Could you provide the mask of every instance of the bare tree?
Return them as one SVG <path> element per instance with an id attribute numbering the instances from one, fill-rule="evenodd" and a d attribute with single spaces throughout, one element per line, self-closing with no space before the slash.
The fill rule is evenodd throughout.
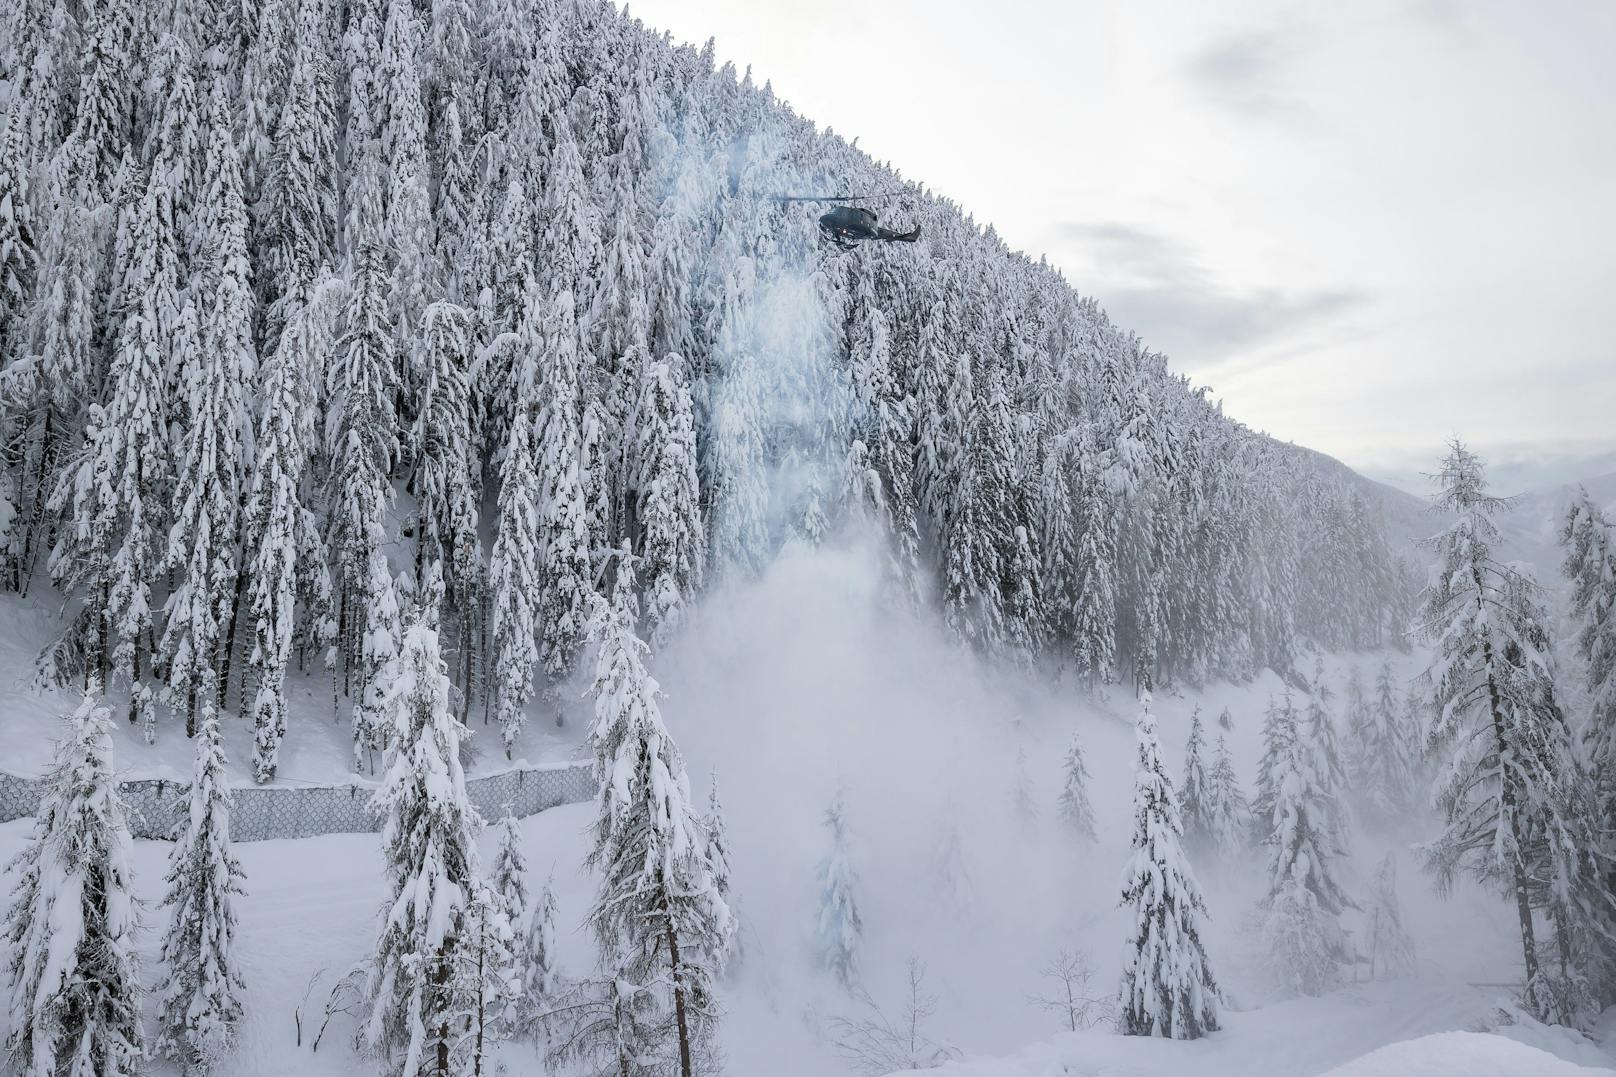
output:
<path id="1" fill-rule="evenodd" d="M 1048 994 L 1029 996 L 1029 1001 L 1040 1009 L 1061 1015 L 1070 1031 L 1093 1028 L 1097 1024 L 1113 1022 L 1115 1018 L 1115 999 L 1108 992 L 1096 998 L 1089 991 L 1092 971 L 1086 951 L 1063 949 L 1039 971 L 1040 977 L 1053 983 Z"/>
<path id="2" fill-rule="evenodd" d="M 903 1009 L 895 1019 L 888 1016 L 861 985 L 852 988 L 852 996 L 860 1008 L 859 1013 L 829 1018 L 827 1030 L 836 1049 L 858 1072 L 874 1077 L 896 1071 L 934 1068 L 959 1057 L 959 1052 L 951 1046 L 930 1039 L 923 1030 L 924 1022 L 935 1013 L 937 998 L 925 991 L 925 968 L 917 957 L 908 960 L 909 987 Z"/>

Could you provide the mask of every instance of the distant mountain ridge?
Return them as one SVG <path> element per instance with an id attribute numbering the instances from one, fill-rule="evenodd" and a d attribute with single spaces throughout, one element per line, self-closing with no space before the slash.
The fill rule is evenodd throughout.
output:
<path id="1" fill-rule="evenodd" d="M 1504 556 L 1531 566 L 1541 584 L 1555 591 L 1561 586 L 1559 533 L 1568 507 L 1580 488 L 1585 490 L 1608 514 L 1616 514 L 1616 471 L 1510 496 L 1496 518 L 1505 545 Z M 1382 511 L 1386 536 L 1396 552 L 1410 558 L 1417 566 L 1425 563 L 1421 541 L 1440 531 L 1443 521 L 1426 499 L 1366 476 L 1327 454 L 1299 445 L 1288 446 L 1311 461 L 1320 473 L 1342 480 L 1369 497 Z"/>
<path id="2" fill-rule="evenodd" d="M 1532 566 L 1542 584 L 1555 590 L 1561 587 L 1560 564 L 1564 554 L 1559 545 L 1559 536 L 1567 508 L 1580 489 L 1586 489 L 1591 498 L 1608 513 L 1616 512 L 1616 471 L 1578 481 L 1514 496 L 1497 518 L 1500 530 L 1508 546 L 1507 554 Z"/>
<path id="3" fill-rule="evenodd" d="M 1409 555 L 1404 546 L 1414 546 L 1440 529 L 1440 525 L 1426 500 L 1386 483 L 1367 477 L 1344 463 L 1320 451 L 1293 444 L 1293 449 L 1311 461 L 1320 473 L 1348 483 L 1380 507 L 1383 515 L 1386 537 L 1399 554 Z"/>

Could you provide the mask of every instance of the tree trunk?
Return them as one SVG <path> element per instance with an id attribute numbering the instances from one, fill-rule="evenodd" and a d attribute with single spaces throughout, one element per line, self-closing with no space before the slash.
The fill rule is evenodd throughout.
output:
<path id="1" fill-rule="evenodd" d="M 236 651 L 240 609 L 242 605 L 246 581 L 246 572 L 237 570 L 229 626 L 223 641 L 223 652 L 218 661 L 220 673 L 217 695 L 217 706 L 222 709 L 226 706 L 233 658 Z M 247 686 L 243 677 L 240 700 L 243 710 L 246 704 L 245 690 Z"/>
<path id="2" fill-rule="evenodd" d="M 475 666 L 476 616 L 476 604 L 473 596 L 468 594 L 465 598 L 460 619 L 461 644 L 464 654 L 463 696 L 460 719 L 463 725 L 469 724 L 469 714 L 474 686 Z"/>
<path id="3" fill-rule="evenodd" d="M 45 518 L 47 495 L 47 477 L 54 468 L 54 441 L 53 426 L 54 406 L 47 403 L 41 435 L 37 482 L 29 499 L 29 521 L 26 527 L 23 550 L 17 568 L 17 592 L 25 597 L 31 580 L 38 539 L 38 532 Z"/>
<path id="4" fill-rule="evenodd" d="M 677 934 L 674 928 L 671 912 L 666 911 L 666 898 L 664 898 L 666 921 L 666 935 L 669 947 L 669 957 L 673 983 L 676 1024 L 679 1043 L 681 1077 L 692 1077 L 693 1072 L 689 1030 L 686 1009 L 686 992 L 679 954 Z"/>
<path id="5" fill-rule="evenodd" d="M 486 913 L 484 913 L 477 959 L 477 969 L 478 977 L 475 1049 L 473 1064 L 473 1077 L 481 1077 L 484 1048 L 484 1035 L 487 1018 L 487 975 L 484 967 L 487 948 L 487 933 Z"/>
<path id="6" fill-rule="evenodd" d="M 1539 973 L 1535 944 L 1534 929 L 1522 849 L 1523 843 L 1514 784 L 1506 770 L 1502 775 L 1502 788 L 1500 797 L 1508 822 L 1513 849 L 1511 866 L 1523 947 L 1527 1005 L 1535 1016 L 1542 1016 L 1539 1001 L 1536 996 Z M 1487 686 L 1496 747 L 1502 760 L 1507 759 L 1510 749 L 1507 741 L 1501 703 L 1496 682 L 1492 672 L 1493 666 L 1491 639 L 1484 637 L 1482 641 L 1483 659 L 1488 672 Z"/>
<path id="7" fill-rule="evenodd" d="M 444 1008 L 432 1016 L 436 1026 L 436 1073 L 444 1077 L 451 1073 L 449 1066 L 449 1022 L 445 1016 L 448 1006 L 447 994 L 451 978 L 451 952 L 447 946 L 439 946 L 432 978 L 433 990 L 429 996 L 434 1003 Z"/>
<path id="8" fill-rule="evenodd" d="M 131 694 L 130 698 L 129 719 L 131 724 L 135 724 L 138 715 L 142 674 L 142 644 L 138 630 L 134 635 L 133 644 L 132 671 L 130 686 Z"/>

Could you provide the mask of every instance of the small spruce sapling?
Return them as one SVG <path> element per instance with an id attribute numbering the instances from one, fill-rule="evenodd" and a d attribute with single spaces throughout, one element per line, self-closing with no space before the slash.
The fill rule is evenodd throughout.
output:
<path id="1" fill-rule="evenodd" d="M 707 814 L 703 820 L 707 844 L 707 858 L 714 885 L 718 894 L 730 908 L 727 936 L 715 955 L 720 976 L 739 956 L 739 920 L 731 887 L 731 870 L 728 838 L 719 791 L 716 771 L 711 776 Z"/>
<path id="2" fill-rule="evenodd" d="M 1094 816 L 1087 792 L 1088 774 L 1079 737 L 1074 733 L 1067 752 L 1064 765 L 1064 784 L 1059 800 L 1059 817 L 1062 823 L 1073 835 L 1090 842 L 1096 839 Z"/>
<path id="3" fill-rule="evenodd" d="M 204 675 L 198 694 L 201 718 L 187 812 L 181 820 L 171 853 L 164 905 L 174 910 L 161 950 L 168 973 L 158 1010 L 160 1032 L 155 1046 L 159 1054 L 179 1062 L 187 1072 L 207 1072 L 231 1049 L 243 1010 L 240 997 L 244 984 L 234 950 L 236 923 L 232 898 L 241 891 L 242 866 L 232 853 L 230 827 L 231 796 L 228 789 L 211 674 Z"/>
<path id="4" fill-rule="evenodd" d="M 1396 858 L 1394 852 L 1387 852 L 1378 867 L 1367 912 L 1369 978 L 1392 978 L 1413 974 L 1416 966 L 1414 943 L 1404 927 L 1397 892 Z"/>
<path id="5" fill-rule="evenodd" d="M 1199 706 L 1192 713 L 1190 732 L 1186 743 L 1184 779 L 1178 793 L 1186 847 L 1193 851 L 1203 851 L 1211 842 L 1211 807 L 1209 803 L 1209 779 L 1204 757 L 1205 741 Z"/>
<path id="6" fill-rule="evenodd" d="M 1018 746 L 1014 764 L 1013 779 L 1013 807 L 1017 820 L 1026 825 L 1036 824 L 1040 815 L 1032 780 L 1028 770 L 1027 756 L 1024 746 Z"/>
<path id="7" fill-rule="evenodd" d="M 858 976 L 858 952 L 863 928 L 855 896 L 857 878 L 850 858 L 844 799 L 839 792 L 825 813 L 824 824 L 829 832 L 831 846 L 818 871 L 820 897 L 817 931 L 820 964 L 846 988 L 851 988 Z"/>
<path id="8" fill-rule="evenodd" d="M 1202 897 L 1180 843 L 1181 827 L 1175 794 L 1161 757 L 1149 690 L 1143 692 L 1136 730 L 1138 752 L 1135 775 L 1133 852 L 1125 873 L 1120 903 L 1131 911 L 1119 1001 L 1120 1029 L 1124 1034 L 1193 1040 L 1219 1028 L 1219 995 L 1201 936 L 1206 913 Z"/>

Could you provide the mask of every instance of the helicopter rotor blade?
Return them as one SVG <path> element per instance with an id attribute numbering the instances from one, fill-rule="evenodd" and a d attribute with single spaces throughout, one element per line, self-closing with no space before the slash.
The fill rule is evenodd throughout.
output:
<path id="1" fill-rule="evenodd" d="M 901 192 L 873 192 L 864 195 L 810 196 L 776 195 L 773 199 L 778 202 L 859 202 L 883 200 L 901 196 Z"/>

